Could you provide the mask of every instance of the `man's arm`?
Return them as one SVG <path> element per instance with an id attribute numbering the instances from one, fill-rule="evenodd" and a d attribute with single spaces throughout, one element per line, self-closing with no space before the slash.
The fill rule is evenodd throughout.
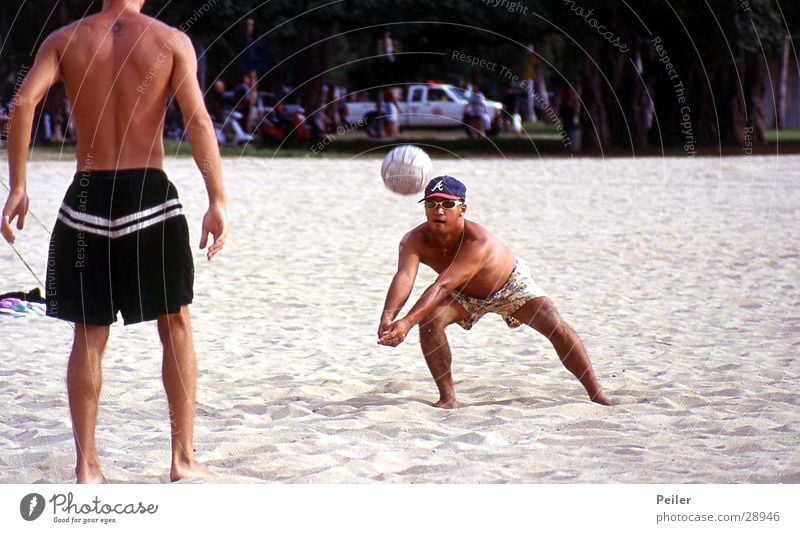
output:
<path id="1" fill-rule="evenodd" d="M 12 243 L 16 240 L 11 225 L 12 220 L 17 219 L 17 229 L 23 229 L 28 207 L 28 199 L 26 191 L 26 164 L 28 156 L 34 115 L 36 107 L 50 88 L 59 78 L 59 56 L 56 44 L 59 37 L 57 32 L 46 39 L 37 53 L 34 63 L 18 93 L 14 98 L 10 107 L 8 146 L 10 191 L 2 213 L 2 234 L 8 242 Z"/>
<path id="2" fill-rule="evenodd" d="M 386 329 L 391 323 L 405 304 L 413 288 L 419 265 L 420 259 L 412 234 L 408 233 L 400 242 L 399 249 L 398 269 L 388 289 L 384 307 L 381 317 L 378 333 L 379 338 L 384 334 Z"/>
<path id="3" fill-rule="evenodd" d="M 223 246 L 228 232 L 226 209 L 226 197 L 223 184 L 220 155 L 211 120 L 205 106 L 197 78 L 197 63 L 194 49 L 188 36 L 175 29 L 173 69 L 170 86 L 182 113 L 185 130 L 189 140 L 193 157 L 203 177 L 208 194 L 209 208 L 203 220 L 200 248 L 206 248 L 209 232 L 213 235 L 214 241 L 207 254 L 210 261 Z"/>
<path id="4" fill-rule="evenodd" d="M 418 324 L 428 316 L 460 287 L 467 283 L 480 269 L 486 258 L 489 248 L 486 243 L 476 243 L 464 247 L 448 268 L 440 274 L 434 283 L 427 288 L 405 317 L 390 324 L 386 329 L 383 336 L 379 340 L 379 344 L 391 346 L 396 346 L 403 342 L 409 330 Z"/>

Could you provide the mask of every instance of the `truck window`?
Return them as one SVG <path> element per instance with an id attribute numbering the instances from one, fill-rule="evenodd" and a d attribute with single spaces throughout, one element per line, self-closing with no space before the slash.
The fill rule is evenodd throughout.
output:
<path id="1" fill-rule="evenodd" d="M 412 89 L 411 98 L 410 100 L 413 102 L 421 102 L 423 99 L 423 88 L 416 88 Z"/>
<path id="2" fill-rule="evenodd" d="M 428 100 L 432 102 L 446 102 L 450 100 L 447 94 L 444 90 L 436 88 L 431 88 L 428 92 Z"/>
<path id="3" fill-rule="evenodd" d="M 458 87 L 451 87 L 451 89 L 455 95 L 456 96 L 456 100 L 462 100 L 467 101 L 469 98 L 469 94 L 467 94 L 465 90 Z"/>

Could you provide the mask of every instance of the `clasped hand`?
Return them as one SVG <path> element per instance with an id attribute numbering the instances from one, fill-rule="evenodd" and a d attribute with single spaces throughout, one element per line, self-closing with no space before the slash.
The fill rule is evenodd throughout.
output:
<path id="1" fill-rule="evenodd" d="M 389 324 L 379 332 L 378 344 L 382 345 L 395 347 L 403 342 L 411 327 L 402 319 Z"/>

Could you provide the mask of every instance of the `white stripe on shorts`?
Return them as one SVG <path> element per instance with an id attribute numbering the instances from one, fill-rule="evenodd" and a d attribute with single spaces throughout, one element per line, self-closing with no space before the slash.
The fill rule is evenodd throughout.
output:
<path id="1" fill-rule="evenodd" d="M 150 216 L 160 211 L 164 211 L 180 203 L 179 198 L 174 198 L 157 206 L 146 209 L 142 211 L 111 220 L 103 217 L 91 215 L 75 210 L 63 203 L 61 209 L 70 217 L 75 220 L 108 228 L 112 228 L 124 225 Z"/>
<path id="2" fill-rule="evenodd" d="M 79 231 L 110 238 L 118 238 L 162 222 L 166 220 L 183 214 L 182 208 L 178 208 L 162 214 L 158 216 L 118 230 L 103 229 L 83 224 L 72 220 L 59 211 L 58 219 L 68 226 Z"/>

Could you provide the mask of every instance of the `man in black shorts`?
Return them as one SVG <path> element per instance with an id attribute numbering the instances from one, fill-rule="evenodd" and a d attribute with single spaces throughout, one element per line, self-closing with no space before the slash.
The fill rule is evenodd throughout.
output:
<path id="1" fill-rule="evenodd" d="M 47 275 L 48 316 L 78 323 L 105 325 L 112 324 L 120 311 L 126 325 L 155 319 L 161 315 L 179 313 L 182 306 L 191 304 L 193 295 L 193 261 L 188 239 L 188 229 L 176 188 L 159 168 L 77 172 L 59 210 L 51 241 Z"/>
<path id="2" fill-rule="evenodd" d="M 140 13 L 144 0 L 104 0 L 102 11 L 54 32 L 41 45 L 34 64 L 16 98 L 9 131 L 10 192 L 2 213 L 2 235 L 14 243 L 13 220 L 21 230 L 28 207 L 25 167 L 35 106 L 58 79 L 64 80 L 77 132 L 77 171 L 60 208 L 52 236 L 46 283 L 48 315 L 76 323 L 67 375 L 68 393 L 77 454 L 76 471 L 78 483 L 105 482 L 95 446 L 95 427 L 101 383 L 101 361 L 111 325 L 120 311 L 126 324 L 156 319 L 163 350 L 163 380 L 169 405 L 172 434 L 171 480 L 208 473 L 194 458 L 193 437 L 196 379 L 196 363 L 187 304 L 192 303 L 193 267 L 186 222 L 176 190 L 163 172 L 163 124 L 169 93 L 173 93 L 183 115 L 194 158 L 204 178 L 210 204 L 203 220 L 200 248 L 206 247 L 210 233 L 214 240 L 207 253 L 209 261 L 223 247 L 227 234 L 226 200 L 222 180 L 219 153 L 210 117 L 205 109 L 196 74 L 196 55 L 187 35 Z"/>

